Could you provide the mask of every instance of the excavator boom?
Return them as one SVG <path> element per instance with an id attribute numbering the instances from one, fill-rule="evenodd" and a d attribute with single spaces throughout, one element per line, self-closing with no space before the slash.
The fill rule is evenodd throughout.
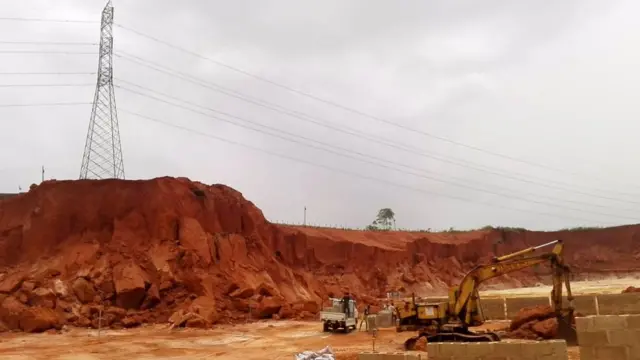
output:
<path id="1" fill-rule="evenodd" d="M 460 284 L 450 290 L 448 304 L 417 304 L 413 300 L 413 305 L 415 309 L 414 324 L 427 323 L 435 324 L 437 330 L 435 335 L 430 335 L 423 331 L 416 337 L 410 339 L 405 342 L 405 348 L 411 348 L 420 337 L 425 336 L 431 341 L 477 341 L 496 341 L 497 334 L 479 335 L 470 332 L 467 328 L 482 325 L 484 321 L 479 303 L 479 286 L 488 280 L 513 272 L 536 266 L 540 264 L 548 263 L 552 268 L 553 284 L 552 295 L 553 309 L 556 314 L 560 328 L 559 333 L 569 344 L 577 342 L 577 335 L 573 325 L 573 299 L 569 281 L 570 269 L 564 262 L 564 244 L 560 239 L 548 243 L 518 251 L 514 253 L 493 258 L 490 264 L 477 266 L 464 276 Z M 569 306 L 566 310 L 562 308 L 562 291 L 563 283 L 566 287 Z M 554 244 L 553 251 L 537 254 L 537 250 Z M 438 314 L 433 316 L 419 316 L 426 313 L 425 309 Z M 443 331 L 446 326 L 449 330 Z"/>

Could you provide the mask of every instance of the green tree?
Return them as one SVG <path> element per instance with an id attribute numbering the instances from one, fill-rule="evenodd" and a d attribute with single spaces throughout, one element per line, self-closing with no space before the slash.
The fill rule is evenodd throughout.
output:
<path id="1" fill-rule="evenodd" d="M 390 230 L 391 228 L 395 228 L 395 214 L 392 209 L 388 208 L 384 208 L 379 210 L 375 220 L 366 228 L 369 230 Z"/>

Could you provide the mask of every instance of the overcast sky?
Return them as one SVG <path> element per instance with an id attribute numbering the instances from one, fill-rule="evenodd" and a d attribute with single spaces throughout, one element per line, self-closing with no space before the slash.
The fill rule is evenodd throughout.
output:
<path id="1" fill-rule="evenodd" d="M 640 216 L 640 169 L 635 163 L 640 147 L 640 107 L 636 101 L 640 84 L 640 24 L 637 20 L 640 3 L 631 0 L 542 2 L 538 1 L 203 1 L 115 0 L 114 70 L 125 170 L 128 180 L 179 175 L 206 183 L 224 183 L 240 191 L 273 221 L 301 223 L 306 205 L 308 223 L 363 227 L 372 221 L 379 208 L 390 207 L 396 212 L 397 227 L 417 229 L 473 228 L 489 225 L 550 229 L 635 223 Z M 106 1 L 70 0 L 0 0 L 3 17 L 86 20 L 96 23 L 60 23 L 0 20 L 0 84 L 75 84 L 88 86 L 44 87 L 0 87 L 0 192 L 15 192 L 41 180 L 40 167 L 44 164 L 47 178 L 78 179 L 97 75 L 15 75 L 21 72 L 96 73 L 97 45 L 14 44 L 7 42 L 99 42 L 99 16 Z M 131 55 L 199 80 L 173 76 L 133 62 Z M 155 91 L 191 103 L 179 107 L 136 94 L 130 90 L 161 98 Z M 8 104 L 37 104 L 60 102 L 87 103 L 73 106 L 41 107 L 1 107 Z M 190 132 L 133 115 L 130 111 L 196 131 Z M 190 54 L 138 35 L 130 29 L 188 50 Z M 67 51 L 63 54 L 17 53 L 13 51 Z"/>

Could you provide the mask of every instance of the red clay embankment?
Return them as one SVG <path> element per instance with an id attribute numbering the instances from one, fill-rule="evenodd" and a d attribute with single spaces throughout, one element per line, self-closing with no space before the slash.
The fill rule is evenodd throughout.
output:
<path id="1" fill-rule="evenodd" d="M 160 178 L 140 181 L 105 180 L 48 181 L 24 194 L 0 201 L 0 327 L 28 331 L 41 331 L 67 324 L 97 327 L 99 312 L 103 311 L 103 326 L 127 327 L 146 322 L 164 322 L 179 309 L 196 314 L 186 325 L 207 327 L 214 323 L 240 320 L 248 317 L 306 317 L 316 312 L 327 295 L 351 291 L 363 304 L 389 290 L 416 291 L 425 295 L 441 292 L 476 264 L 488 261 L 495 251 L 505 253 L 559 238 L 566 241 L 569 261 L 576 271 L 595 273 L 629 272 L 640 258 L 639 226 L 628 226 L 601 230 L 549 233 L 488 230 L 458 233 L 370 232 L 276 226 L 266 221 L 261 211 L 238 192 L 224 185 L 206 185 L 181 178 Z M 529 271 L 501 277 L 501 283 L 512 286 L 535 284 L 548 274 Z"/>

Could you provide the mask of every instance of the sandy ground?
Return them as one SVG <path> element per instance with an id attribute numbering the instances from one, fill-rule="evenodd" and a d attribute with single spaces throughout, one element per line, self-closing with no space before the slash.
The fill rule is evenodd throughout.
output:
<path id="1" fill-rule="evenodd" d="M 330 345 L 337 354 L 337 360 L 356 360 L 358 352 L 371 350 L 373 343 L 371 335 L 365 332 L 353 332 L 349 334 L 323 334 L 320 322 L 266 321 L 232 326 L 219 326 L 211 330 L 200 330 L 186 329 L 169 331 L 166 326 L 149 326 L 128 330 L 103 330 L 98 337 L 98 330 L 72 329 L 59 334 L 25 334 L 17 333 L 0 335 L 0 360 L 44 359 L 49 360 L 82 360 L 105 359 L 150 360 L 163 359 L 246 359 L 293 360 L 296 353 L 308 350 L 316 351 Z M 618 293 L 629 285 L 640 286 L 640 279 L 615 279 L 571 283 L 575 294 Z M 393 329 L 381 329 L 376 340 L 376 351 L 402 351 L 402 343 L 414 334 L 409 332 L 398 333 Z M 537 296 L 549 294 L 551 287 L 539 287 L 489 291 L 483 292 L 483 296 Z M 488 322 L 484 328 L 497 329 L 507 326 L 507 322 Z M 578 348 L 569 348 L 570 360 L 579 360 Z"/>
<path id="2" fill-rule="evenodd" d="M 329 345 L 335 351 L 337 360 L 355 360 L 359 352 L 372 350 L 373 342 L 372 336 L 364 331 L 347 334 L 335 334 L 323 333 L 319 322 L 265 321 L 259 323 L 230 326 L 222 326 L 212 330 L 169 330 L 164 326 L 153 326 L 130 330 L 112 331 L 103 331 L 99 338 L 96 330 L 84 330 L 76 329 L 60 334 L 8 334 L 0 337 L 0 359 L 7 360 L 43 359 L 52 360 L 135 359 L 143 360 L 172 359 L 247 359 L 293 360 L 296 353 L 308 350 L 317 351 Z M 393 329 L 380 329 L 374 347 L 379 351 L 402 351 L 402 343 L 414 334 L 410 332 L 398 333 Z M 506 322 L 487 323 L 486 328 L 501 328 L 506 326 Z M 573 348 L 571 360 L 577 360 L 577 349 Z"/>

